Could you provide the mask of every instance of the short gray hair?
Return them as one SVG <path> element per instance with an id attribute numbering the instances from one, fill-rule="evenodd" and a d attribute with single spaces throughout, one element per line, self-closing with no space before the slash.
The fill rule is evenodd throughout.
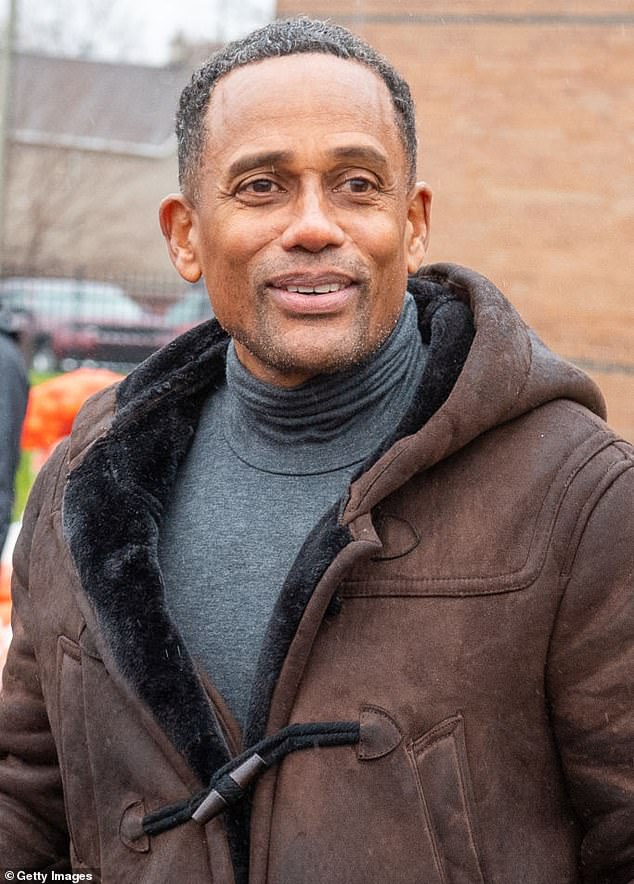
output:
<path id="1" fill-rule="evenodd" d="M 289 19 L 276 21 L 228 44 L 209 58 L 193 75 L 181 95 L 176 118 L 176 132 L 178 143 L 179 179 L 181 190 L 192 198 L 198 196 L 198 172 L 206 141 L 205 117 L 215 83 L 234 69 L 266 59 L 302 53 L 323 53 L 358 62 L 367 66 L 383 80 L 389 90 L 395 111 L 395 117 L 407 160 L 409 184 L 413 184 L 416 174 L 417 137 L 414 105 L 408 84 L 387 60 L 367 43 L 346 29 L 330 22 L 300 16 Z"/>

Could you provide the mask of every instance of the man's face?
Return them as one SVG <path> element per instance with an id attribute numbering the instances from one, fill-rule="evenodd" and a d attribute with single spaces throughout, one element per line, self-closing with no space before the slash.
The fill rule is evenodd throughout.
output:
<path id="1" fill-rule="evenodd" d="M 213 92 L 207 114 L 207 142 L 198 178 L 199 184 L 195 205 L 182 197 L 168 197 L 161 207 L 161 220 L 176 268 L 191 282 L 204 275 L 215 315 L 234 340 L 239 359 L 256 377 L 279 386 L 294 386 L 317 374 L 340 370 L 364 360 L 379 347 L 399 320 L 408 273 L 418 269 L 425 254 L 431 194 L 423 184 L 408 188 L 408 169 L 389 91 L 379 76 L 361 64 L 322 54 L 302 54 L 258 62 L 235 70 L 220 80 Z"/>

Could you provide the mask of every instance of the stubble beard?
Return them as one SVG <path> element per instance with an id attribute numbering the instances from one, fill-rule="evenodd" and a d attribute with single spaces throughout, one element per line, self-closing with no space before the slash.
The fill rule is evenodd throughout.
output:
<path id="1" fill-rule="evenodd" d="M 359 288 L 359 303 L 354 319 L 346 331 L 338 334 L 329 334 L 326 325 L 329 320 L 322 317 L 305 317 L 301 321 L 304 325 L 301 342 L 286 341 L 267 308 L 265 297 L 258 298 L 256 310 L 256 334 L 242 328 L 226 329 L 230 335 L 271 371 L 283 376 L 304 375 L 310 377 L 344 371 L 366 362 L 381 346 L 391 333 L 398 322 L 399 314 L 388 324 L 374 331 L 371 338 L 369 333 L 370 311 L 370 293 L 368 284 L 361 284 Z M 313 326 L 312 335 L 308 329 L 309 324 Z"/>

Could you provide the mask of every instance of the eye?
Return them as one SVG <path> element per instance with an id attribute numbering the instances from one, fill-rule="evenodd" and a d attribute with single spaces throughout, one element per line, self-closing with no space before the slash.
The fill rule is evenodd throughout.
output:
<path id="1" fill-rule="evenodd" d="M 344 180 L 335 187 L 335 190 L 355 195 L 369 195 L 375 193 L 380 189 L 378 183 L 374 178 L 357 175 L 354 175 Z"/>
<path id="2" fill-rule="evenodd" d="M 238 188 L 237 192 L 240 194 L 265 195 L 269 195 L 273 193 L 281 192 L 282 188 L 277 183 L 270 179 L 266 178 L 259 178 L 242 183 Z"/>

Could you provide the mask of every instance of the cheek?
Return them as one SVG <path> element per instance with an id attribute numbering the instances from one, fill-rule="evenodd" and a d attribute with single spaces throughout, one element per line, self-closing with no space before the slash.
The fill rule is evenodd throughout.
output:
<path id="1" fill-rule="evenodd" d="M 224 292 L 232 292 L 235 298 L 241 286 L 241 281 L 246 279 L 249 255 L 243 245 L 234 239 L 228 239 L 224 236 L 210 238 L 205 241 L 200 262 L 208 288 L 219 300 L 224 297 Z"/>
<path id="2" fill-rule="evenodd" d="M 392 220 L 375 226 L 372 238 L 368 243 L 368 251 L 373 260 L 375 272 L 375 295 L 371 310 L 373 321 L 383 328 L 392 325 L 401 310 L 403 294 L 406 289 L 408 275 L 404 227 Z"/>
<path id="3" fill-rule="evenodd" d="M 220 232 L 221 240 L 226 250 L 233 255 L 253 255 L 277 239 L 283 232 L 288 220 L 283 212 L 268 210 L 263 207 L 256 209 L 246 207 L 233 211 L 225 217 L 217 217 L 213 227 L 211 237 L 215 236 L 213 231 Z"/>
<path id="4" fill-rule="evenodd" d="M 405 226 L 397 221 L 394 217 L 386 213 L 373 217 L 369 223 L 356 225 L 353 236 L 358 246 L 373 259 L 378 269 L 389 267 L 395 268 L 402 264 L 405 268 Z"/>

